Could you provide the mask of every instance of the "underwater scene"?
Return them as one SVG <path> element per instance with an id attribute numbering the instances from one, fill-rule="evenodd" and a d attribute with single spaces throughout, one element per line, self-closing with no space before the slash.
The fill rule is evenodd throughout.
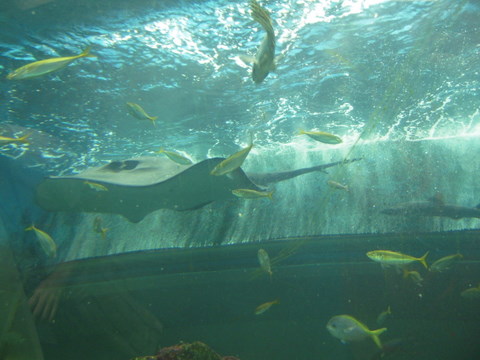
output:
<path id="1" fill-rule="evenodd" d="M 0 360 L 383 360 L 480 360 L 480 38 L 480 0 L 134 0 L 1 0 L 0 15 Z"/>

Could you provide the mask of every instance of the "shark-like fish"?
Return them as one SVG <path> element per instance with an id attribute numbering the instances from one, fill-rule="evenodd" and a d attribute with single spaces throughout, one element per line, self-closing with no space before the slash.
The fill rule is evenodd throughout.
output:
<path id="1" fill-rule="evenodd" d="M 240 58 L 244 63 L 253 63 L 252 74 L 252 78 L 255 83 L 259 84 L 266 78 L 270 71 L 276 70 L 275 55 L 275 47 L 276 43 L 274 30 L 269 12 L 265 8 L 261 7 L 256 0 L 251 0 L 250 5 L 252 18 L 263 27 L 266 32 L 266 34 L 261 44 L 256 53 L 255 57 L 241 55 Z"/>
<path id="2" fill-rule="evenodd" d="M 389 215 L 420 216 L 433 216 L 446 217 L 457 220 L 464 218 L 480 218 L 480 204 L 475 207 L 468 207 L 449 204 L 445 204 L 441 196 L 437 195 L 425 201 L 415 201 L 397 204 L 393 207 L 382 210 L 381 213 Z"/>

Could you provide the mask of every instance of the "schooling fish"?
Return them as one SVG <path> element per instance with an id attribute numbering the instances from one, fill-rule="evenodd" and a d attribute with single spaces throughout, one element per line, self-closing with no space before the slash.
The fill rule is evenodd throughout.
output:
<path id="1" fill-rule="evenodd" d="M 262 8 L 256 0 L 251 0 L 250 5 L 252 18 L 263 27 L 266 32 L 266 34 L 261 44 L 256 53 L 255 57 L 243 56 L 238 57 L 245 63 L 253 63 L 252 72 L 252 78 L 255 83 L 259 84 L 266 78 L 270 71 L 274 71 L 276 68 L 275 47 L 276 43 L 275 36 L 270 15 L 268 11 L 264 8 Z"/>
<path id="2" fill-rule="evenodd" d="M 216 165 L 210 173 L 211 175 L 218 176 L 227 174 L 235 170 L 241 166 L 245 160 L 251 150 L 253 146 L 253 142 L 251 142 L 249 146 L 235 153 Z"/>
<path id="3" fill-rule="evenodd" d="M 91 48 L 89 45 L 82 53 L 78 55 L 67 57 L 60 57 L 43 60 L 34 62 L 21 67 L 15 70 L 11 73 L 7 75 L 7 79 L 12 80 L 19 80 L 32 78 L 41 76 L 63 68 L 65 67 L 75 60 L 80 58 L 87 57 L 96 57 L 90 53 Z"/>
<path id="4" fill-rule="evenodd" d="M 428 266 L 426 262 L 426 258 L 429 252 L 427 251 L 421 258 L 417 258 L 397 252 L 386 250 L 377 250 L 375 251 L 371 251 L 366 254 L 372 261 L 378 262 L 382 264 L 382 266 L 395 266 L 399 267 L 404 266 L 411 263 L 415 261 L 419 262 L 428 269 Z"/>
<path id="5" fill-rule="evenodd" d="M 26 228 L 25 231 L 29 231 L 33 230 L 42 248 L 48 257 L 55 257 L 56 255 L 56 245 L 53 239 L 45 232 L 37 228 L 33 225 L 31 226 Z"/>
<path id="6" fill-rule="evenodd" d="M 442 272 L 447 270 L 450 269 L 453 264 L 463 258 L 463 255 L 458 253 L 459 254 L 455 254 L 443 257 L 437 260 L 431 265 L 430 270 L 430 271 L 435 272 Z"/>
<path id="7" fill-rule="evenodd" d="M 155 127 L 155 120 L 159 117 L 157 116 L 152 116 L 148 115 L 144 109 L 139 105 L 135 103 L 129 102 L 126 103 L 129 113 L 136 118 L 140 120 L 148 120 L 152 121 L 152 123 Z"/>
<path id="8" fill-rule="evenodd" d="M 271 263 L 270 258 L 266 250 L 262 249 L 259 249 L 257 253 L 257 257 L 261 268 L 271 276 L 272 276 Z"/>
<path id="9" fill-rule="evenodd" d="M 383 328 L 375 330 L 371 330 L 365 325 L 351 316 L 347 315 L 338 315 L 331 318 L 327 324 L 327 330 L 335 337 L 341 340 L 342 342 L 359 341 L 363 340 L 369 337 L 371 337 L 375 343 L 380 349 L 382 346 L 379 336 L 380 335 L 387 330 L 387 328 Z"/>
<path id="10" fill-rule="evenodd" d="M 234 189 L 236 190 L 232 190 L 232 192 L 235 196 L 246 199 L 251 199 L 268 198 L 272 200 L 273 191 L 260 191 L 249 189 Z"/>
<path id="11" fill-rule="evenodd" d="M 270 307 L 276 304 L 279 304 L 279 300 L 278 299 L 276 300 L 264 303 L 260 305 L 255 309 L 254 313 L 257 315 L 263 314 L 265 312 L 270 309 Z"/>
<path id="12" fill-rule="evenodd" d="M 184 156 L 176 152 L 164 150 L 165 149 L 161 149 L 156 153 L 166 155 L 169 159 L 181 165 L 191 165 L 192 163 L 192 161 Z"/>
<path id="13" fill-rule="evenodd" d="M 315 140 L 323 143 L 330 144 L 337 144 L 342 143 L 342 139 L 339 137 L 335 135 L 326 132 L 316 131 L 308 131 L 300 130 L 299 133 L 301 135 L 306 135 Z"/>
<path id="14" fill-rule="evenodd" d="M 0 136 L 0 147 L 3 146 L 10 144 L 17 143 L 29 144 L 28 140 L 26 139 L 32 134 L 28 134 L 18 138 L 12 138 L 8 137 Z"/>

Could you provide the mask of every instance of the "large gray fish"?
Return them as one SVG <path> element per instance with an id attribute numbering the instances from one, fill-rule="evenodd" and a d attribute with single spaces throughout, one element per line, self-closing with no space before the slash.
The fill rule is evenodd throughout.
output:
<path id="1" fill-rule="evenodd" d="M 439 195 L 437 195 L 427 201 L 415 201 L 398 204 L 396 206 L 382 210 L 381 212 L 388 215 L 420 216 L 435 216 L 446 217 L 457 220 L 463 218 L 480 218 L 480 204 L 475 207 L 468 207 L 455 205 L 445 204 Z"/>
<path id="2" fill-rule="evenodd" d="M 251 0 L 250 5 L 252 18 L 263 27 L 266 32 L 266 34 L 261 44 L 256 53 L 255 57 L 245 56 L 240 56 L 240 58 L 244 63 L 253 63 L 252 74 L 252 78 L 255 83 L 261 83 L 266 78 L 270 71 L 276 70 L 275 57 L 275 49 L 276 41 L 271 19 L 269 12 L 264 8 L 262 8 L 256 0 Z"/>

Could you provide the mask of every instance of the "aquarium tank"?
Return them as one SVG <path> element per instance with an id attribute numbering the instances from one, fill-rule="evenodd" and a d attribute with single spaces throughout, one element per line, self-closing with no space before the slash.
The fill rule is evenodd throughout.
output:
<path id="1" fill-rule="evenodd" d="M 47 0 L 1 0 L 0 15 L 0 360 L 417 360 L 480 360 L 480 61 L 480 2 L 476 0 Z"/>

